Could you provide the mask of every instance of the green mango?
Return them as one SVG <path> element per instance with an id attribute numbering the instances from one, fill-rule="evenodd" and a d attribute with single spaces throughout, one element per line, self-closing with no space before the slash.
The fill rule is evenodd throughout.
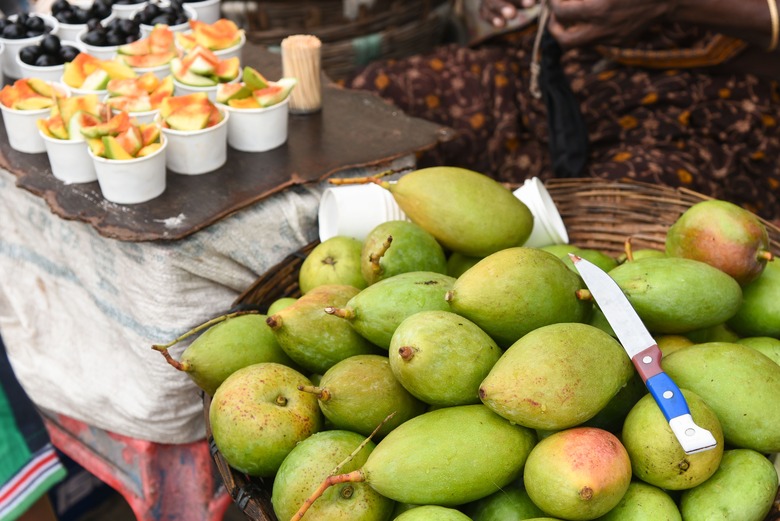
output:
<path id="1" fill-rule="evenodd" d="M 315 396 L 298 390 L 298 385 L 310 385 L 310 381 L 303 375 L 284 365 L 272 363 L 259 363 L 240 369 L 227 378 L 215 393 L 208 412 L 214 442 L 224 458 L 234 469 L 252 476 L 269 477 L 274 475 L 285 458 L 297 443 L 322 429 L 322 416 Z"/>
<path id="2" fill-rule="evenodd" d="M 431 234 L 412 222 L 396 220 L 379 224 L 369 232 L 362 245 L 360 265 L 362 276 L 369 285 L 398 274 L 415 271 L 426 271 L 447 274 L 447 263 L 445 254 L 441 246 Z"/>
<path id="3" fill-rule="evenodd" d="M 533 448 L 526 462 L 523 478 L 525 488 L 532 501 L 548 515 L 553 515 L 572 521 L 593 519 L 606 513 L 617 505 L 628 489 L 631 479 L 631 463 L 625 449 L 616 436 L 604 430 L 588 427 L 579 427 L 555 433 L 541 441 Z"/>
<path id="4" fill-rule="evenodd" d="M 293 304 L 298 300 L 294 297 L 282 297 L 272 302 L 269 306 L 267 311 L 267 315 L 272 315 L 285 308 Z"/>
<path id="5" fill-rule="evenodd" d="M 447 274 L 455 278 L 458 277 L 482 259 L 483 257 L 468 256 L 457 252 L 452 252 L 447 260 Z"/>
<path id="6" fill-rule="evenodd" d="M 349 285 L 359 289 L 365 288 L 367 283 L 361 272 L 361 261 L 362 243 L 358 240 L 351 237 L 341 236 L 335 236 L 316 245 L 303 262 L 300 267 L 298 279 L 301 292 L 305 294 L 317 286 L 335 284 Z"/>
<path id="7" fill-rule="evenodd" d="M 584 322 L 588 320 L 592 302 L 578 298 L 577 293 L 582 287 L 582 281 L 578 275 L 566 267 L 565 263 L 553 254 L 536 248 L 519 247 L 506 249 L 486 257 L 460 276 L 446 297 L 452 311 L 467 318 L 478 325 L 503 347 L 507 347 L 532 330 L 549 324 L 565 322 Z"/>
<path id="8" fill-rule="evenodd" d="M 760 352 L 771 359 L 780 366 L 780 339 L 769 337 L 747 337 L 736 340 L 735 343 L 748 346 Z"/>
<path id="9" fill-rule="evenodd" d="M 741 336 L 768 336 L 776 338 L 780 338 L 780 289 L 780 260 L 769 262 L 759 278 L 743 287 L 743 302 L 734 315 L 726 323 Z"/>
<path id="10" fill-rule="evenodd" d="M 678 350 L 694 344 L 694 343 L 691 339 L 684 335 L 657 335 L 655 339 L 663 357 L 665 357 Z"/>
<path id="11" fill-rule="evenodd" d="M 633 481 L 619 503 L 605 515 L 598 517 L 596 521 L 683 521 L 678 508 L 671 496 L 661 489 L 639 481 Z"/>
<path id="12" fill-rule="evenodd" d="M 533 503 L 522 485 L 522 480 L 518 480 L 499 491 L 469 504 L 464 508 L 464 512 L 469 515 L 472 521 L 521 521 L 530 518 L 544 515 L 543 511 Z"/>
<path id="13" fill-rule="evenodd" d="M 681 511 L 685 521 L 728 521 L 737 519 L 741 521 L 763 521 L 771 509 L 778 490 L 778 474 L 773 464 L 764 455 L 749 449 L 733 449 L 725 452 L 720 466 L 709 480 L 698 486 L 683 493 L 681 497 Z"/>
<path id="14" fill-rule="evenodd" d="M 445 294 L 451 289 L 456 279 L 443 274 L 431 272 L 407 272 L 380 281 L 359 292 L 341 307 L 331 305 L 326 312 L 342 319 L 361 335 L 374 344 L 385 349 L 389 348 L 393 334 L 402 321 L 415 313 L 426 310 L 448 310 L 448 306 L 444 298 Z"/>
<path id="15" fill-rule="evenodd" d="M 316 387 L 304 389 L 314 393 L 318 398 L 322 412 L 335 428 L 347 430 L 368 436 L 392 413 L 395 413 L 377 432 L 376 437 L 382 437 L 402 423 L 424 412 L 427 406 L 408 392 L 394 376 L 387 357 L 378 355 L 355 355 L 337 363 L 324 374 Z"/>
<path id="16" fill-rule="evenodd" d="M 471 521 L 470 517 L 455 509 L 440 506 L 430 505 L 424 505 L 407 511 L 394 519 L 397 521 Z"/>
<path id="17" fill-rule="evenodd" d="M 647 258 L 625 263 L 613 269 L 609 273 L 623 291 L 646 326 L 652 333 L 665 334 L 684 333 L 721 324 L 734 315 L 742 302 L 742 291 L 738 283 L 730 276 L 706 263 L 690 259 L 671 257 Z"/>
<path id="18" fill-rule="evenodd" d="M 645 258 L 651 257 L 658 258 L 667 256 L 665 251 L 648 248 L 640 248 L 631 252 L 631 261 L 628 260 L 628 255 L 624 253 L 617 257 L 618 264 L 622 264 L 626 262 L 631 262 L 634 260 L 639 260 Z"/>
<path id="19" fill-rule="evenodd" d="M 390 518 L 394 520 L 403 513 L 414 508 L 417 508 L 422 505 L 416 505 L 396 502 L 392 517 Z"/>
<path id="20" fill-rule="evenodd" d="M 364 436 L 344 430 L 330 430 L 314 434 L 294 447 L 282 463 L 273 481 L 271 500 L 276 517 L 281 520 L 290 520 L 301 505 L 332 471 L 363 443 Z M 307 514 L 307 518 L 334 521 L 386 521 L 391 518 L 394 502 L 382 496 L 365 483 L 344 483 L 330 488 L 314 503 Z M 373 441 L 369 441 L 339 470 L 349 472 L 361 467 L 375 447 Z"/>
<path id="21" fill-rule="evenodd" d="M 266 322 L 275 335 L 278 343 L 292 360 L 307 371 L 322 374 L 336 363 L 353 355 L 377 353 L 376 347 L 352 329 L 348 323 L 325 312 L 327 307 L 343 305 L 360 292 L 357 288 L 347 285 L 324 285 L 316 287 L 302 296 L 293 304 L 267 317 Z"/>
<path id="22" fill-rule="evenodd" d="M 568 253 L 573 253 L 584 259 L 588 260 L 603 270 L 608 272 L 619 264 L 616 259 L 605 253 L 594 249 L 584 248 L 566 244 L 558 244 L 540 247 L 541 250 L 546 251 L 555 255 L 563 261 L 572 271 L 578 272 L 571 259 Z"/>
<path id="23" fill-rule="evenodd" d="M 735 342 L 739 339 L 739 335 L 734 332 L 725 324 L 718 324 L 716 325 L 687 332 L 682 335 L 689 339 L 694 343 L 719 342 Z"/>
<path id="24" fill-rule="evenodd" d="M 493 367 L 478 390 L 483 403 L 500 415 L 515 423 L 536 429 L 556 430 L 576 426 L 591 418 L 604 408 L 634 374 L 632 363 L 619 343 L 603 331 L 586 324 L 562 323 L 541 327 L 525 335 L 508 349 Z"/>
<path id="25" fill-rule="evenodd" d="M 638 373 L 635 373 L 628 381 L 607 404 L 594 416 L 581 424 L 584 426 L 596 427 L 606 430 L 615 434 L 619 434 L 623 426 L 624 421 L 629 412 L 640 399 L 648 393 L 647 388 Z"/>
<path id="26" fill-rule="evenodd" d="M 279 345 L 274 336 L 265 325 L 266 315 L 256 314 L 247 314 L 228 318 L 209 327 L 185 349 L 178 362 L 169 358 L 169 363 L 189 376 L 195 384 L 211 397 L 226 378 L 239 369 L 256 363 L 267 362 L 274 362 L 293 367 L 294 363 Z M 165 356 L 168 349 L 159 349 Z"/>
<path id="27" fill-rule="evenodd" d="M 698 394 L 717 415 L 722 426 L 726 442 L 735 447 L 748 448 L 761 452 L 780 452 L 780 366 L 759 352 L 747 346 L 731 343 L 711 342 L 687 347 L 673 353 L 661 361 L 662 367 L 677 384 Z"/>
<path id="28" fill-rule="evenodd" d="M 622 441 L 631 459 L 634 476 L 649 484 L 668 490 L 684 490 L 699 485 L 710 477 L 717 469 L 723 453 L 723 430 L 716 414 L 703 399 L 689 389 L 681 389 L 696 424 L 712 433 L 717 443 L 715 447 L 708 450 L 692 454 L 686 454 L 651 394 L 647 394 L 637 402 L 626 417 L 622 432 Z"/>
<path id="29" fill-rule="evenodd" d="M 683 257 L 704 262 L 726 273 L 735 279 L 740 285 L 744 285 L 758 278 L 771 256 L 769 252 L 769 241 L 767 229 L 753 213 L 733 203 L 721 200 L 713 199 L 700 202 L 687 209 L 672 225 L 667 231 L 665 245 L 668 256 Z"/>
<path id="30" fill-rule="evenodd" d="M 471 256 L 483 257 L 509 247 L 521 246 L 530 235 L 533 225 L 533 214 L 506 186 L 483 174 L 461 168 L 442 166 L 421 169 L 408 173 L 395 182 L 383 182 L 379 184 L 391 192 L 395 200 L 410 220 L 429 232 L 448 250 Z"/>
<path id="31" fill-rule="evenodd" d="M 405 319 L 393 334 L 389 350 L 389 365 L 399 382 L 415 396 L 428 404 L 442 406 L 462 405 L 480 402 L 479 386 L 503 353 L 489 335 L 468 319 L 447 311 L 434 310 L 419 312 Z"/>
<path id="32" fill-rule="evenodd" d="M 413 418 L 395 429 L 379 443 L 361 470 L 365 478 L 380 494 L 400 502 L 422 505 L 454 506 L 475 500 L 495 492 L 517 478 L 537 438 L 531 429 L 512 424 L 481 405 L 463 405 L 435 410 Z"/>

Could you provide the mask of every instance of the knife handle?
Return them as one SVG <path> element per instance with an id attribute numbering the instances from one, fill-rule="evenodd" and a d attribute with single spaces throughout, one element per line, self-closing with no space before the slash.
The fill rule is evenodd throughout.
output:
<path id="1" fill-rule="evenodd" d="M 686 414 L 690 415 L 690 411 L 686 401 L 682 393 L 679 388 L 666 373 L 662 372 L 646 380 L 645 384 L 668 421 L 672 419 Z"/>

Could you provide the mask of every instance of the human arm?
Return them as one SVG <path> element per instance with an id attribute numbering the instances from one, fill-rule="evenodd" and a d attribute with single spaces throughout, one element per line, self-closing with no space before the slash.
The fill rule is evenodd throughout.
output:
<path id="1" fill-rule="evenodd" d="M 549 27 L 552 34 L 565 48 L 600 43 L 623 43 L 639 32 L 644 26 L 658 20 L 703 26 L 724 34 L 740 38 L 763 48 L 769 47 L 772 36 L 772 24 L 768 2 L 777 2 L 777 0 L 562 0 L 549 0 L 553 16 Z"/>

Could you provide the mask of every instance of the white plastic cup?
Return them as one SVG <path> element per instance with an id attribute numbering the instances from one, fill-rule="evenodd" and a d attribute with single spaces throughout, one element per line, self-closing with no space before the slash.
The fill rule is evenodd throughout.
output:
<path id="1" fill-rule="evenodd" d="M 4 57 L 5 49 L 5 45 L 1 40 L 0 43 L 0 85 L 4 85 L 4 74 L 2 65 Z"/>
<path id="2" fill-rule="evenodd" d="M 318 212 L 319 235 L 321 243 L 335 236 L 346 236 L 363 241 L 372 230 L 381 223 L 396 220 L 410 221 L 388 190 L 373 183 L 345 185 L 327 188 L 323 193 L 320 202 Z"/>
<path id="3" fill-rule="evenodd" d="M 234 57 L 238 57 L 241 63 L 244 63 L 242 52 L 243 48 L 246 43 L 246 36 L 243 30 L 240 34 L 240 39 L 238 43 L 230 47 L 224 49 L 214 50 L 211 51 L 221 60 L 225 60 Z"/>
<path id="4" fill-rule="evenodd" d="M 41 138 L 43 139 L 51 168 L 53 176 L 66 184 L 95 182 L 97 178 L 94 163 L 88 152 L 88 146 L 85 141 L 55 139 L 40 132 Z"/>
<path id="5" fill-rule="evenodd" d="M 58 34 L 59 24 L 58 20 L 52 16 L 38 13 L 34 15 L 43 19 L 45 24 L 52 29 L 51 31 L 37 36 L 20 39 L 12 39 L 0 38 L 0 43 L 3 43 L 5 47 L 2 58 L 2 68 L 4 76 L 8 78 L 19 79 L 23 77 L 22 72 L 18 65 L 16 58 L 22 48 L 31 45 L 37 45 L 48 34 Z M 15 21 L 18 15 L 11 15 L 7 17 L 9 21 Z"/>
<path id="6" fill-rule="evenodd" d="M 108 93 L 107 89 L 97 90 L 93 90 L 83 89 L 69 85 L 64 82 L 64 77 L 60 77 L 59 82 L 60 83 L 66 86 L 69 90 L 72 96 L 81 96 L 91 94 L 95 94 L 101 99 L 105 97 Z"/>
<path id="7" fill-rule="evenodd" d="M 228 124 L 228 145 L 237 150 L 248 152 L 265 152 L 279 147 L 286 142 L 288 135 L 289 97 L 279 103 L 266 108 L 246 109 L 234 108 L 227 105 L 219 105 L 226 108 L 230 113 Z"/>
<path id="8" fill-rule="evenodd" d="M 37 125 L 37 119 L 47 119 L 51 112 L 51 108 L 46 108 L 35 110 L 17 110 L 6 106 L 0 102 L 0 110 L 1 110 L 9 144 L 13 149 L 20 152 L 33 154 L 46 152 L 46 147 Z M 72 93 L 63 85 L 50 82 L 53 86 L 59 90 L 67 97 Z"/>
<path id="9" fill-rule="evenodd" d="M 525 181 L 523 185 L 513 192 L 516 197 L 526 204 L 533 215 L 534 221 L 532 232 L 523 246 L 530 247 L 540 247 L 558 244 L 568 244 L 569 240 L 568 234 L 559 212 L 551 196 L 541 181 L 536 176 Z"/>
<path id="10" fill-rule="evenodd" d="M 103 196 L 106 200 L 120 204 L 137 204 L 149 201 L 161 195 L 166 190 L 166 157 L 167 139 L 161 134 L 161 147 L 151 155 L 139 158 L 124 160 L 114 160 L 96 156 L 88 148 L 88 153 L 93 160 L 99 185 Z"/>
<path id="11" fill-rule="evenodd" d="M 17 65 L 21 72 L 23 78 L 39 78 L 47 81 L 60 82 L 64 71 L 64 64 L 43 67 L 30 65 L 22 61 L 18 53 L 15 58 Z M 69 45 L 77 48 L 83 52 L 84 50 L 83 44 L 73 41 L 61 40 L 61 46 Z"/>
<path id="12" fill-rule="evenodd" d="M 161 132 L 167 139 L 168 143 L 166 157 L 167 168 L 173 172 L 186 175 L 201 175 L 216 170 L 225 164 L 227 160 L 227 146 L 228 124 L 231 116 L 229 111 L 220 105 L 219 109 L 222 114 L 223 118 L 218 124 L 205 129 L 194 131 L 183 131 L 166 128 L 161 126 Z"/>
<path id="13" fill-rule="evenodd" d="M 101 60 L 111 60 L 116 56 L 119 45 L 109 46 L 96 46 L 85 43 L 83 40 L 84 35 L 86 35 L 88 31 L 86 27 L 79 32 L 75 40 L 84 51 L 85 52 L 90 55 Z"/>
<path id="14" fill-rule="evenodd" d="M 190 30 L 189 20 L 198 20 L 198 14 L 196 10 L 187 4 L 182 5 L 183 10 L 187 15 L 188 21 L 183 23 L 167 27 L 173 32 L 185 32 Z M 154 28 L 153 26 L 141 23 L 139 26 L 140 30 L 141 38 L 147 38 Z M 133 18 L 142 11 L 146 4 L 143 4 L 143 7 L 132 12 L 130 18 Z M 161 6 L 167 5 L 164 2 Z"/>
<path id="15" fill-rule="evenodd" d="M 79 33 L 86 29 L 86 23 L 78 24 L 71 24 L 59 22 L 58 35 L 61 40 L 75 41 L 78 37 Z M 101 20 L 101 24 L 105 26 L 116 16 L 112 13 Z"/>
<path id="16" fill-rule="evenodd" d="M 138 3 L 130 4 L 120 4 L 114 3 L 112 6 L 112 13 L 116 18 L 123 19 L 132 19 L 132 18 L 136 12 L 144 8 L 148 3 L 148 1 Z"/>
<path id="17" fill-rule="evenodd" d="M 202 21 L 208 24 L 212 24 L 221 18 L 220 4 L 220 0 L 201 0 L 203 1 L 191 2 L 187 2 L 185 5 L 193 9 L 197 14 L 197 20 Z"/>
<path id="18" fill-rule="evenodd" d="M 162 80 L 171 74 L 170 63 L 165 64 L 154 67 L 131 67 L 136 73 L 139 77 L 143 75 L 148 72 L 152 72 L 158 79 Z"/>

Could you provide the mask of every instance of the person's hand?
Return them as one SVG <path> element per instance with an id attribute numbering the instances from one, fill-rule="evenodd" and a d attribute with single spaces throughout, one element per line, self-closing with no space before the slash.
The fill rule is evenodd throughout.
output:
<path id="1" fill-rule="evenodd" d="M 647 25 L 668 13 L 672 9 L 671 0 L 550 0 L 552 15 L 549 25 L 550 32 L 563 47 L 575 47 L 598 43 L 609 44 L 623 43 L 636 37 Z"/>
<path id="2" fill-rule="evenodd" d="M 526 9 L 531 7 L 536 4 L 538 0 L 481 0 L 479 11 L 481 18 L 498 28 L 505 27 L 507 23 L 516 17 L 518 13 L 518 9 Z"/>

